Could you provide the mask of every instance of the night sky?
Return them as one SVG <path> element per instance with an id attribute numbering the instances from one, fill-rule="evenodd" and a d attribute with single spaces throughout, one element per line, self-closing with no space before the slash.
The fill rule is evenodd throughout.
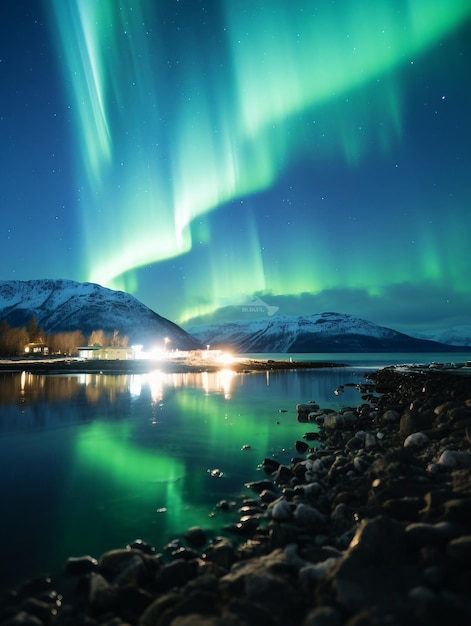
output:
<path id="1" fill-rule="evenodd" d="M 291 316 L 329 311 L 352 314 L 404 332 L 428 331 L 471 322 L 471 2 L 467 0 L 34 0 L 11 0 L 0 7 L 0 226 L 0 280 L 58 278 L 92 282 L 131 293 L 156 312 L 184 326 L 222 319 L 244 319 L 249 305 L 259 317 L 273 311 Z"/>

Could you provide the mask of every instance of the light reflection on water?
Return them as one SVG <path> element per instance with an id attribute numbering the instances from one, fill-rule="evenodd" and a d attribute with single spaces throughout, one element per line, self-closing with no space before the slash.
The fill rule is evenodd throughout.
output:
<path id="1" fill-rule="evenodd" d="M 284 462 L 296 454 L 293 443 L 314 426 L 297 422 L 295 405 L 313 399 L 326 408 L 360 403 L 360 396 L 354 387 L 347 387 L 341 398 L 332 393 L 339 384 L 364 381 L 361 369 L 338 368 L 321 370 L 300 370 L 236 374 L 231 371 L 175 374 L 158 371 L 140 375 L 79 374 L 73 375 L 0 374 L 0 471 L 3 499 L 0 532 L 4 553 L 0 567 L 0 584 L 10 586 L 45 571 L 57 572 L 69 555 L 91 554 L 95 556 L 140 537 L 159 548 L 196 523 L 215 533 L 235 519 L 215 506 L 221 500 L 251 495 L 243 483 L 263 478 L 258 466 L 265 456 L 274 456 Z"/>

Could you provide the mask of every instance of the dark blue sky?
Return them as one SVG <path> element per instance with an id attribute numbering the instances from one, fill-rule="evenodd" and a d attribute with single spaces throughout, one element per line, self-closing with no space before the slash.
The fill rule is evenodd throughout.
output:
<path id="1" fill-rule="evenodd" d="M 0 135 L 2 227 L 0 233 L 0 279 L 62 278 L 95 282 L 132 293 L 158 313 L 178 323 L 242 317 L 245 304 L 261 300 L 284 314 L 307 314 L 330 310 L 353 314 L 409 333 L 470 323 L 471 141 L 471 62 L 471 6 L 467 0 L 379 0 L 374 3 L 271 0 L 162 0 L 87 0 L 18 0 L 2 4 L 0 26 Z"/>

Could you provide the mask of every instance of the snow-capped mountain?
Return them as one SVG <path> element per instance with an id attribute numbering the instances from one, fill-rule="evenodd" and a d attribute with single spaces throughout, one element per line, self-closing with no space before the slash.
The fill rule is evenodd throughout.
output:
<path id="1" fill-rule="evenodd" d="M 184 350 L 198 348 L 199 342 L 174 323 L 158 315 L 129 294 L 105 288 L 94 283 L 82 283 L 66 280 L 0 281 L 0 320 L 5 320 L 13 327 L 28 327 L 34 314 L 38 326 L 46 332 L 61 332 L 79 330 L 87 337 L 93 330 L 102 330 L 106 333 L 112 333 L 117 329 L 120 335 L 129 337 L 130 343 L 138 343 L 151 347 L 153 343 L 169 338 L 171 348 Z"/>
<path id="2" fill-rule="evenodd" d="M 339 352 L 433 352 L 459 350 L 450 346 L 426 340 L 415 338 L 350 315 L 330 312 L 306 316 L 289 316 L 275 315 L 254 320 L 210 325 L 191 328 L 187 331 L 204 345 L 210 344 L 212 348 L 222 348 L 231 349 L 241 353 L 261 353 L 276 352 L 280 353 Z"/>
<path id="3" fill-rule="evenodd" d="M 456 326 L 441 330 L 422 333 L 410 333 L 415 337 L 434 341 L 444 343 L 455 346 L 471 346 L 471 325 L 462 325 L 460 326 Z"/>

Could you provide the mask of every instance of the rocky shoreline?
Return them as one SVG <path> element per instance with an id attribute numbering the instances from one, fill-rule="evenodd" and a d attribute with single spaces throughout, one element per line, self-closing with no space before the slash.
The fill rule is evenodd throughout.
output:
<path id="1" fill-rule="evenodd" d="M 265 470 L 265 479 L 247 484 L 248 494 L 239 510 L 240 521 L 225 530 L 224 536 L 210 539 L 203 528 L 192 528 L 179 540 L 159 550 L 140 540 L 97 557 L 75 555 L 65 564 L 66 590 L 59 590 L 49 576 L 26 582 L 17 589 L 3 593 L 0 606 L 0 625 L 171 626 L 422 626 L 449 623 L 457 626 L 471 624 L 471 376 L 465 374 L 386 368 L 370 375 L 361 388 L 360 403 L 337 412 L 322 409 L 314 401 L 297 405 L 298 420 L 307 426 L 303 439 L 294 443 L 296 454 L 289 465 L 280 465 L 274 458 L 259 459 Z M 224 500 L 219 507 L 231 507 Z"/>

